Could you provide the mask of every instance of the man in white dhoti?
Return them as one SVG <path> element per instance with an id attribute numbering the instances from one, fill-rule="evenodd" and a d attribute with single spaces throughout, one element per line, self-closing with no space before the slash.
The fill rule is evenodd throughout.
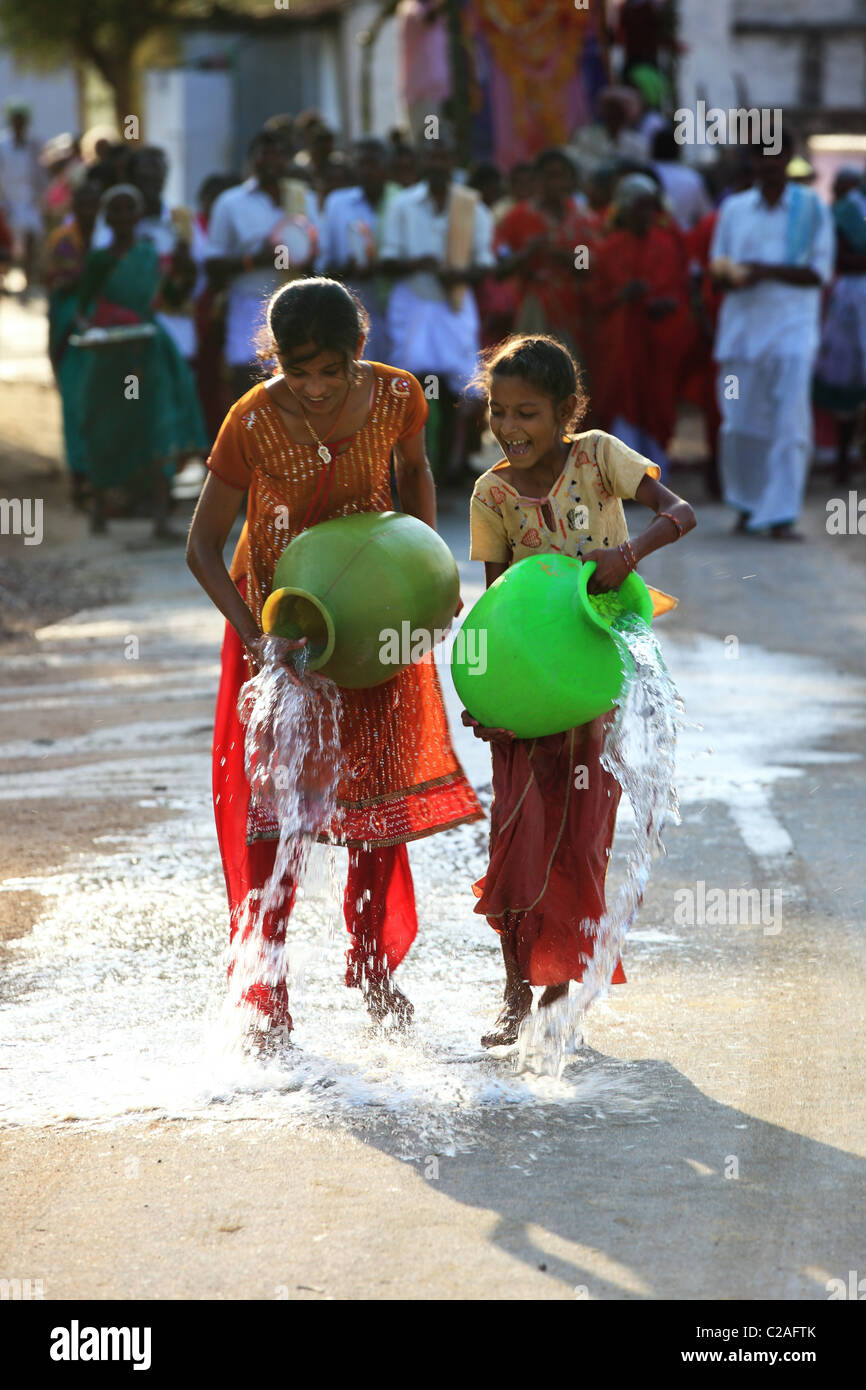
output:
<path id="1" fill-rule="evenodd" d="M 365 138 L 355 143 L 354 166 L 357 183 L 350 187 L 333 191 L 326 199 L 320 227 L 320 244 L 317 270 L 321 274 L 342 280 L 361 300 L 370 318 L 370 329 L 365 348 L 367 359 L 389 364 L 391 360 L 387 329 L 387 308 L 392 284 L 382 273 L 380 260 L 386 210 L 401 187 L 387 180 L 387 162 L 384 144 L 376 138 Z"/>
<path id="2" fill-rule="evenodd" d="M 811 375 L 819 341 L 821 287 L 832 275 L 835 235 L 829 211 L 810 188 L 787 182 L 785 170 L 791 156 L 790 141 L 784 140 L 778 154 L 755 151 L 756 186 L 723 202 L 711 247 L 710 270 L 727 292 L 720 312 L 714 353 L 718 366 L 717 392 L 722 419 L 719 460 L 724 500 L 740 512 L 737 529 L 769 534 L 775 539 L 799 539 L 793 527 L 801 511 L 812 451 Z"/>
<path id="3" fill-rule="evenodd" d="M 260 376 L 256 341 L 269 297 L 289 279 L 312 269 L 317 243 L 317 206 L 314 191 L 299 180 L 285 178 L 288 159 L 284 140 L 278 132 L 261 130 L 253 139 L 248 150 L 253 177 L 219 195 L 213 206 L 208 231 L 207 273 L 216 291 L 228 286 L 225 351 L 225 358 L 237 396 L 244 394 Z"/>
<path id="4" fill-rule="evenodd" d="M 474 404 L 464 401 L 458 413 L 455 398 L 463 392 L 476 371 L 480 344 L 480 320 L 472 286 L 495 264 L 492 246 L 493 220 L 476 191 L 452 181 L 453 158 L 450 146 L 443 140 L 425 142 L 424 181 L 394 196 L 386 214 L 381 252 L 382 270 L 397 280 L 389 300 L 387 320 L 392 362 L 417 376 L 427 390 L 426 378 L 434 378 L 441 407 L 439 436 L 435 453 L 439 479 L 457 476 L 466 464 L 466 429 Z"/>
<path id="5" fill-rule="evenodd" d="M 11 100 L 5 107 L 10 128 L 0 136 L 0 203 L 13 239 L 13 254 L 19 260 L 25 276 L 25 295 L 30 293 L 35 270 L 38 240 L 42 230 L 40 202 L 47 180 L 39 161 L 39 143 L 29 136 L 30 110 L 26 103 Z"/>

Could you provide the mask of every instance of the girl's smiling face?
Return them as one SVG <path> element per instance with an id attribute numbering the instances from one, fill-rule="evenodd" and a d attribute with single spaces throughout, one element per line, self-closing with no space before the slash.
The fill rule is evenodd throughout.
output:
<path id="1" fill-rule="evenodd" d="M 529 469 L 540 462 L 558 457 L 560 439 L 577 406 L 577 397 L 573 394 L 558 404 L 524 378 L 493 373 L 489 396 L 489 417 L 491 430 L 500 445 L 509 464 L 516 469 Z"/>
<path id="2" fill-rule="evenodd" d="M 346 363 L 338 352 L 327 350 L 316 351 L 317 344 L 309 343 L 298 348 L 292 359 L 282 363 L 285 381 L 308 413 L 324 415 L 331 411 L 346 395 L 347 380 Z"/>

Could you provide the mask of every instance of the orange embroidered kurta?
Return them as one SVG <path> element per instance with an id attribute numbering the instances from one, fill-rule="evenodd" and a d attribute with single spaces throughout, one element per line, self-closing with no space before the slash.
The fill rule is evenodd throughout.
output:
<path id="1" fill-rule="evenodd" d="M 331 837 L 339 843 L 380 847 L 407 842 L 484 815 L 454 753 L 433 658 L 429 656 L 382 685 L 368 690 L 341 690 L 341 747 L 344 761 Z M 247 519 L 230 569 L 234 582 L 245 581 L 245 598 L 257 621 L 271 588 L 275 566 L 287 544 L 300 533 L 320 490 L 324 466 L 311 439 L 309 446 L 295 443 L 263 383 L 242 396 L 226 417 L 207 465 L 220 480 L 248 492 Z M 391 510 L 390 461 L 392 446 L 419 433 L 429 412 L 422 388 L 414 376 L 375 362 L 372 399 L 366 423 L 351 439 L 347 451 L 335 454 L 333 478 L 325 507 L 316 513 L 317 522 L 361 512 Z M 278 838 L 278 825 L 264 809 L 251 804 L 247 840 Z"/>

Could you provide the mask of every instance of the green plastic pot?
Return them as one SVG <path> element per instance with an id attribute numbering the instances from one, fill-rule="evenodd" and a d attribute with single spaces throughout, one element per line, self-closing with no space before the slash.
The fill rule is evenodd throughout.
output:
<path id="1" fill-rule="evenodd" d="M 289 638 L 307 637 L 307 670 L 319 672 L 346 689 L 369 688 L 382 684 L 427 651 L 444 635 L 454 617 L 459 595 L 459 576 L 453 556 L 438 534 L 420 520 L 401 513 L 359 513 L 323 522 L 301 533 L 290 542 L 274 569 L 273 590 L 262 610 L 263 631 Z"/>
<path id="2" fill-rule="evenodd" d="M 520 738 L 535 738 L 566 731 L 615 708 L 626 677 L 635 667 L 624 640 L 594 610 L 587 596 L 587 585 L 596 564 L 552 553 L 520 560 L 495 581 L 470 611 L 453 646 L 451 666 L 455 687 L 468 712 L 483 725 L 508 729 Z M 640 576 L 632 572 L 616 593 L 624 607 L 650 624 L 653 613 L 652 597 Z"/>

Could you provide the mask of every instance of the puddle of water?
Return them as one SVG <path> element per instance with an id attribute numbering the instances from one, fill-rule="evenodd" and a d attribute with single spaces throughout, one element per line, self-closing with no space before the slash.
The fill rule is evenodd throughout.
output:
<path id="1" fill-rule="evenodd" d="M 362 1127 L 386 1120 L 403 1134 L 407 1150 L 424 1154 L 468 1142 L 491 1107 L 556 1105 L 576 1116 L 605 1115 L 608 1121 L 651 1120 L 660 1103 L 640 1083 L 638 1069 L 575 1060 L 559 1077 L 514 1072 L 511 1059 L 482 1052 L 477 1039 L 490 1023 L 502 990 L 501 962 L 493 935 L 473 913 L 468 887 L 486 868 L 486 824 L 463 827 L 409 846 L 419 905 L 420 937 L 397 979 L 416 1006 L 416 1024 L 407 1039 L 372 1032 L 360 995 L 342 986 L 345 943 L 340 887 L 329 882 L 329 853 L 344 872 L 345 852 L 313 849 L 310 873 L 292 917 L 289 940 L 296 1047 L 276 1062 L 245 1059 L 221 1047 L 220 1011 L 226 990 L 228 915 L 210 804 L 208 759 L 204 737 L 199 751 L 147 753 L 73 768 L 42 767 L 5 777 L 5 796 L 98 800 L 117 794 L 176 809 L 180 817 L 123 840 L 106 824 L 106 850 L 59 874 L 7 881 L 7 890 L 30 887 L 46 896 L 46 912 L 30 936 L 8 948 L 0 992 L 0 1118 L 11 1124 L 53 1123 L 73 1116 L 81 1124 L 110 1123 L 139 1114 L 227 1121 L 241 1119 Z M 801 765 L 830 760 L 819 744 L 835 731 L 862 723 L 862 687 L 805 659 L 742 648 L 739 663 L 723 660 L 717 640 L 678 641 L 672 636 L 665 645 L 690 709 L 699 712 L 705 731 L 686 726 L 680 745 L 679 797 L 698 807 L 717 801 L 732 809 L 750 785 L 769 795 L 776 780 L 803 775 Z M 463 734 L 445 681 L 457 746 L 477 785 L 490 779 L 487 751 Z M 18 664 L 34 672 L 106 660 L 98 645 L 91 650 L 22 658 Z M 632 818 L 624 806 L 620 836 L 626 842 Z"/>
<path id="2" fill-rule="evenodd" d="M 514 1074 L 511 1058 L 485 1054 L 478 1043 L 502 989 L 500 955 L 468 908 L 467 885 L 484 869 L 484 827 L 467 826 L 410 846 L 421 915 L 419 939 L 397 979 L 415 1004 L 415 1025 L 406 1037 L 372 1030 L 359 991 L 343 987 L 345 941 L 341 885 L 334 886 L 330 861 L 345 869 L 345 851 L 314 845 L 309 872 L 291 919 L 289 939 L 294 1045 L 273 1061 L 243 1057 L 224 1028 L 228 914 L 209 804 L 204 799 L 186 804 L 182 821 L 149 826 L 111 854 L 91 858 L 74 872 L 6 882 L 9 889 L 35 886 L 48 897 L 47 911 L 30 935 L 9 951 L 0 997 L 0 1117 L 6 1124 L 103 1123 L 139 1116 L 211 1120 L 269 1120 L 291 1125 L 334 1125 L 360 1130 L 384 1122 L 400 1133 L 407 1156 L 449 1152 L 472 1143 L 488 1108 L 550 1104 L 627 1121 L 652 1120 L 658 1104 L 627 1067 L 599 1064 L 571 1067 L 562 1078 Z"/>

